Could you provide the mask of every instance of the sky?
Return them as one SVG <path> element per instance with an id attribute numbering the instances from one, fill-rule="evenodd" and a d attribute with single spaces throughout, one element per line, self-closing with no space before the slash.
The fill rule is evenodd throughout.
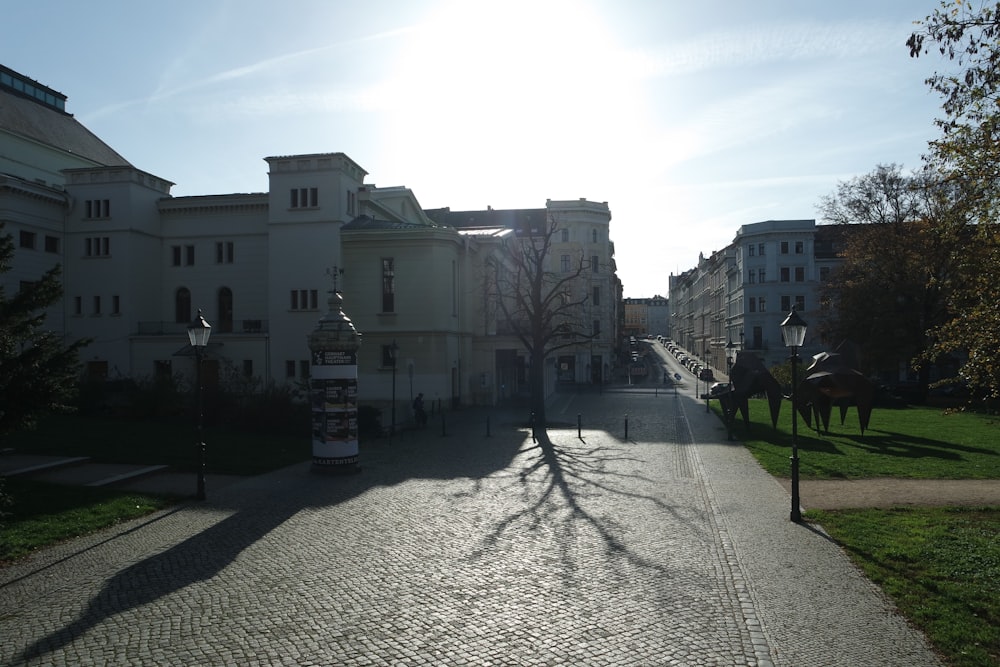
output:
<path id="1" fill-rule="evenodd" d="M 670 276 L 695 267 L 700 257 L 729 245 L 741 225 L 768 220 L 821 218 L 817 206 L 840 184 L 888 163 L 915 170 L 936 132 L 941 100 L 925 84 L 926 77 L 949 66 L 934 54 L 912 60 L 904 44 L 915 24 L 938 7 L 938 0 L 718 0 L 706 3 L 676 0 L 289 0 L 175 0 L 165 3 L 112 0 L 2 0 L 5 27 L 0 63 L 68 96 L 67 111 L 139 169 L 173 182 L 173 196 L 267 191 L 267 156 L 343 151 L 367 171 L 370 185 L 409 187 L 425 209 L 543 208 L 547 199 L 608 202 L 618 272 L 627 297 L 667 296 Z"/>

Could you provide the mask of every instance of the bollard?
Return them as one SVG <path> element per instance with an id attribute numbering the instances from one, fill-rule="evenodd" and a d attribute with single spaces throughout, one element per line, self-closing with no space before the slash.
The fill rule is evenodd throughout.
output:
<path id="1" fill-rule="evenodd" d="M 579 412 L 578 415 L 577 419 L 578 433 L 578 438 L 582 440 L 582 416 Z"/>
<path id="2" fill-rule="evenodd" d="M 486 422 L 486 436 L 487 438 L 491 437 L 490 424 L 490 417 L 491 416 L 487 415 Z"/>
<path id="3" fill-rule="evenodd" d="M 626 412 L 625 416 L 624 427 L 624 439 L 628 441 L 628 415 Z"/>

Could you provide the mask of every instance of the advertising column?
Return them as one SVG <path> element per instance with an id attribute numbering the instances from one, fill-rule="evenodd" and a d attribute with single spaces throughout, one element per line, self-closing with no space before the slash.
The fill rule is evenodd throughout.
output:
<path id="1" fill-rule="evenodd" d="M 320 321 L 317 327 L 307 338 L 311 353 L 310 392 L 312 427 L 312 461 L 314 469 L 338 472 L 355 472 L 360 470 L 358 436 L 358 377 L 357 352 L 360 346 L 360 338 L 349 318 L 342 312 L 342 296 L 334 290 L 329 300 L 330 310 Z"/>

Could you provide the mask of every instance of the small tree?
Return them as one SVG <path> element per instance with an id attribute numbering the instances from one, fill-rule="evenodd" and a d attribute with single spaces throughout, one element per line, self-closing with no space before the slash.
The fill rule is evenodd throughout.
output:
<path id="1" fill-rule="evenodd" d="M 18 293 L 8 298 L 0 284 L 0 436 L 34 425 L 36 419 L 41 414 L 66 408 L 79 380 L 78 350 L 88 343 L 82 340 L 66 346 L 57 333 L 44 329 L 45 309 L 61 299 L 60 268 L 57 264 L 34 283 L 23 283 Z M 11 236 L 0 234 L 0 274 L 9 272 L 14 254 L 14 243 Z"/>
<path id="2" fill-rule="evenodd" d="M 517 228 L 513 238 L 502 245 L 499 261 L 493 265 L 489 282 L 493 290 L 492 300 L 513 333 L 519 338 L 530 358 L 528 373 L 531 409 L 538 424 L 544 428 L 546 423 L 544 362 L 554 351 L 575 346 L 594 337 L 585 320 L 584 307 L 589 297 L 580 277 L 589 266 L 581 254 L 570 266 L 550 266 L 556 259 L 550 256 L 554 237 L 558 229 L 556 222 L 551 218 L 543 228 Z"/>

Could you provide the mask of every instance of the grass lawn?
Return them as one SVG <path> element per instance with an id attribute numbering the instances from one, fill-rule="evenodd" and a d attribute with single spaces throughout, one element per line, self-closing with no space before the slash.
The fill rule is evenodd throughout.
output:
<path id="1" fill-rule="evenodd" d="M 175 420 L 137 420 L 82 418 L 69 415 L 58 415 L 47 419 L 35 430 L 14 434 L 7 439 L 4 446 L 13 448 L 20 453 L 31 454 L 74 456 L 89 456 L 98 462 L 149 464 L 166 464 L 180 470 L 195 470 L 198 458 L 197 435 L 193 424 Z M 310 436 L 307 432 L 300 436 L 246 432 L 215 426 L 208 426 L 203 430 L 206 444 L 206 467 L 208 472 L 241 475 L 259 474 L 309 459 L 311 455 Z"/>
<path id="2" fill-rule="evenodd" d="M 924 479 L 1000 479 L 1000 417 L 968 412 L 946 413 L 939 408 L 910 407 L 899 409 L 874 409 L 868 429 L 861 435 L 856 409 L 850 408 L 844 426 L 836 409 L 831 416 L 830 433 L 818 434 L 798 417 L 798 443 L 801 479 L 853 479 L 879 477 L 894 477 Z M 776 429 L 772 428 L 766 400 L 754 399 L 750 401 L 751 428 L 748 433 L 738 413 L 734 436 L 742 440 L 761 465 L 772 475 L 786 477 L 790 476 L 789 459 L 791 452 L 791 411 L 788 401 L 783 405 Z"/>
<path id="3" fill-rule="evenodd" d="M 807 512 L 808 519 L 820 523 L 845 550 L 856 564 L 893 599 L 899 609 L 955 667 L 981 667 L 1000 664 L 1000 598 L 995 591 L 1000 578 L 1000 511 L 996 508 L 900 508 L 891 510 L 869 509 Z"/>
<path id="4" fill-rule="evenodd" d="M 10 478 L 0 481 L 14 504 L 1 510 L 10 516 L 0 517 L 0 564 L 23 557 L 34 550 L 153 512 L 177 502 L 175 498 L 121 491 L 109 488 L 92 488 L 43 483 L 26 479 Z M 21 453 L 45 455 L 88 456 L 99 462 L 150 464 L 167 464 L 179 470 L 195 471 L 198 458 L 194 426 L 176 421 L 137 421 L 55 416 L 45 420 L 38 429 L 13 435 L 3 443 Z M 310 459 L 311 454 L 310 436 L 276 435 L 240 432 L 217 427 L 204 430 L 207 472 L 242 475 L 258 474 Z"/>
<path id="5" fill-rule="evenodd" d="M 1000 599 L 995 590 L 1000 578 L 1000 508 L 942 508 L 938 507 L 823 511 L 807 511 L 806 519 L 821 524 L 861 569 L 891 597 L 901 611 L 954 666 L 975 667 L 1000 664 Z M 899 409 L 874 409 L 868 431 L 861 435 L 856 410 L 850 409 L 842 426 L 837 409 L 831 416 L 830 433 L 819 434 L 798 418 L 799 471 L 802 479 L 857 479 L 881 477 L 924 479 L 1000 479 L 1000 417 L 968 412 L 947 413 L 940 408 L 910 407 Z M 771 475 L 789 477 L 792 420 L 788 402 L 784 403 L 776 429 L 771 426 L 766 400 L 750 400 L 751 426 L 748 433 L 739 414 L 734 433 Z"/>

